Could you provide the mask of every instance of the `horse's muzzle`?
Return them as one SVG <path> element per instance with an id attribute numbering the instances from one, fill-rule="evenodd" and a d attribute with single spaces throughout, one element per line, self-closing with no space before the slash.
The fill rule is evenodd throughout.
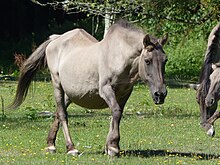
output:
<path id="1" fill-rule="evenodd" d="M 155 104 L 163 104 L 165 100 L 167 94 L 167 90 L 166 92 L 160 92 L 158 91 L 153 94 L 153 99 Z"/>

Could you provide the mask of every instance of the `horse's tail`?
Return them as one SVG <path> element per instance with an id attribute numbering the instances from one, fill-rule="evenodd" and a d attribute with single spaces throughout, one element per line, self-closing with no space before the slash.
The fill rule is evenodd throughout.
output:
<path id="1" fill-rule="evenodd" d="M 46 41 L 39 46 L 24 63 L 22 67 L 21 67 L 19 80 L 18 83 L 15 97 L 13 103 L 8 107 L 10 108 L 14 108 L 14 109 L 21 105 L 25 99 L 30 85 L 32 81 L 38 70 L 42 69 L 47 67 L 46 54 L 46 49 L 49 43 L 58 37 L 58 35 L 53 35 Z"/>

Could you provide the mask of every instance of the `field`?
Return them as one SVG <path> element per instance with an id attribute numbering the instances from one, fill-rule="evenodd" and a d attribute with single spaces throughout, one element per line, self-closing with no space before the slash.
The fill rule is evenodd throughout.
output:
<path id="1" fill-rule="evenodd" d="M 92 110 L 81 108 L 73 104 L 69 108 L 69 127 L 74 142 L 81 154 L 77 157 L 66 155 L 64 138 L 61 130 L 59 131 L 57 141 L 57 154 L 50 154 L 45 151 L 47 134 L 53 120 L 53 116 L 46 116 L 41 113 L 46 111 L 53 112 L 55 108 L 52 85 L 46 82 L 34 82 L 31 87 L 27 98 L 20 108 L 16 110 L 4 110 L 0 107 L 0 164 L 7 164 L 48 165 L 77 164 L 81 165 L 90 164 L 155 164 L 181 164 L 220 164 L 220 122 L 216 121 L 216 134 L 214 138 L 208 137 L 200 126 L 199 108 L 195 100 L 195 91 L 187 88 L 172 88 L 168 87 L 168 95 L 164 104 L 158 106 L 154 105 L 147 87 L 143 85 L 136 85 L 132 94 L 125 108 L 121 124 L 121 137 L 120 146 L 122 150 L 120 158 L 112 158 L 103 154 L 103 149 L 108 130 L 110 119 L 110 112 L 108 109 L 98 110 Z M 3 82 L 0 82 L 0 92 L 2 107 L 6 107 L 13 99 L 15 92 L 16 82 Z"/>

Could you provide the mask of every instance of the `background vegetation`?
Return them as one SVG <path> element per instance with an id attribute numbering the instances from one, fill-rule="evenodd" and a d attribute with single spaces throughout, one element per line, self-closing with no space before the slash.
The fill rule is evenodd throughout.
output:
<path id="1" fill-rule="evenodd" d="M 18 1 L 14 0 L 0 1 L 0 16 L 1 20 L 0 33 L 0 68 L 1 74 L 13 74 L 17 69 L 14 64 L 14 53 L 22 54 L 29 56 L 33 50 L 51 34 L 55 33 L 59 34 L 74 28 L 79 27 L 83 28 L 100 40 L 102 39 L 106 24 L 106 17 L 109 16 L 111 23 L 118 18 L 124 18 L 145 29 L 145 31 L 160 37 L 166 33 L 169 33 L 169 42 L 165 49 L 169 59 L 166 69 L 168 78 L 175 78 L 189 80 L 197 80 L 199 74 L 200 68 L 206 48 L 207 39 L 210 32 L 217 23 L 219 19 L 220 3 L 216 0 L 188 0 L 184 1 L 174 0 L 140 0 L 136 1 L 132 0 L 82 0 L 74 1 L 76 0 L 22 0 Z"/>

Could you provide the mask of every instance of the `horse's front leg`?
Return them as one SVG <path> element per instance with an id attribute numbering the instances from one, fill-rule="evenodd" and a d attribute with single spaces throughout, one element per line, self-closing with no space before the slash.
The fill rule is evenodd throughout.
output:
<path id="1" fill-rule="evenodd" d="M 217 104 L 215 104 L 211 107 L 208 107 L 204 104 L 206 103 L 200 103 L 201 119 L 201 125 L 206 132 L 208 134 L 206 135 L 213 136 L 215 135 L 214 123 L 216 119 L 217 121 L 218 116 L 218 112 L 215 113 L 215 112 L 217 108 Z"/>
<path id="2" fill-rule="evenodd" d="M 209 124 L 214 125 L 214 123 L 219 117 L 220 119 L 220 111 L 216 111 L 207 121 Z"/>
<path id="3" fill-rule="evenodd" d="M 119 144 L 120 138 L 120 134 L 119 127 L 122 114 L 123 110 L 119 105 L 117 102 L 116 98 L 115 93 L 112 88 L 110 84 L 105 84 L 107 85 L 103 85 L 99 90 L 100 96 L 104 99 L 111 110 L 112 114 L 112 117 L 109 130 L 108 137 L 107 135 L 105 150 L 106 154 L 110 155 L 111 156 L 115 156 L 119 154 L 120 149 Z"/>
<path id="4" fill-rule="evenodd" d="M 216 135 L 215 134 L 214 126 L 214 122 L 208 121 L 210 117 L 214 114 L 217 108 L 217 103 L 216 103 L 211 107 L 207 107 L 205 103 L 205 95 L 203 93 L 203 84 L 200 84 L 200 85 L 197 91 L 196 98 L 198 104 L 199 104 L 201 120 L 201 124 L 202 128 L 206 131 L 207 135 L 212 136 Z"/>

